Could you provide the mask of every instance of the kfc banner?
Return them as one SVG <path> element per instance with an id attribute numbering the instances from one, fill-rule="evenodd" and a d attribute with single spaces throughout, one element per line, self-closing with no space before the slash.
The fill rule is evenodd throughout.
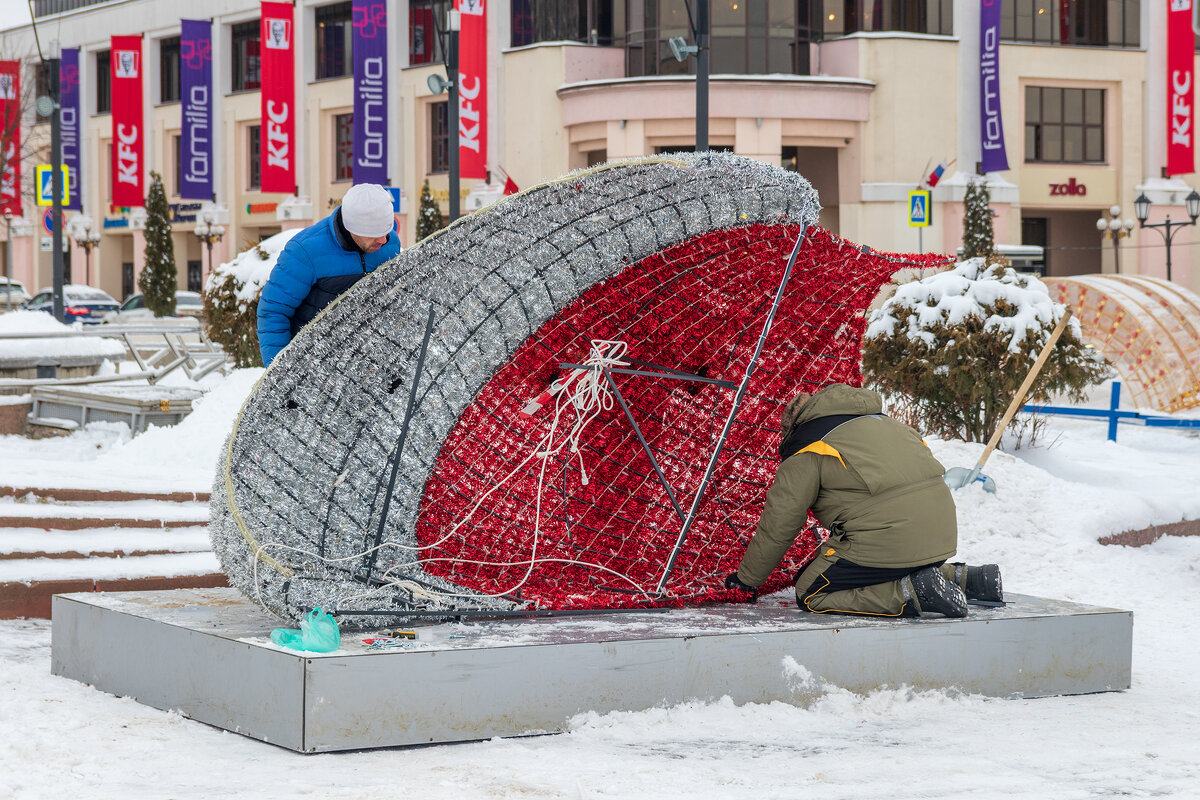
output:
<path id="1" fill-rule="evenodd" d="M 1193 139 L 1194 105 L 1194 70 L 1193 61 L 1194 39 L 1192 28 L 1192 0 L 1170 0 L 1168 13 L 1167 28 L 1167 177 L 1195 172 Z"/>
<path id="2" fill-rule="evenodd" d="M 387 26 L 387 14 L 384 0 L 353 0 L 352 13 L 353 34 L 352 47 L 353 52 L 354 100 L 353 125 L 354 132 L 352 178 L 354 184 L 365 183 L 389 185 L 387 166 L 387 99 L 386 90 L 387 50 L 386 42 Z"/>
<path id="3" fill-rule="evenodd" d="M 111 64 L 110 68 L 111 90 L 112 154 L 112 203 L 116 206 L 144 206 L 145 191 L 143 177 L 144 169 L 144 145 L 145 133 L 143 111 L 142 70 L 142 36 L 112 36 L 111 41 Z"/>
<path id="4" fill-rule="evenodd" d="M 262 125 L 261 146 L 261 191 L 293 194 L 296 190 L 295 146 L 296 114 L 295 101 L 293 4 L 279 2 L 261 2 L 261 103 Z"/>
<path id="5" fill-rule="evenodd" d="M 1000 94 L 999 61 L 1001 0 L 981 0 L 980 95 L 981 121 L 981 165 L 984 173 L 1008 170 L 1001 113 Z"/>
<path id="6" fill-rule="evenodd" d="M 181 136 L 180 197 L 184 199 L 213 200 L 214 194 L 212 135 L 212 51 L 211 22 L 207 20 L 186 20 L 181 20 L 180 69 L 182 131 Z"/>
<path id="7" fill-rule="evenodd" d="M 81 157 L 82 127 L 80 109 L 80 89 L 79 48 L 66 48 L 61 51 L 60 72 L 60 127 L 63 164 L 67 165 L 69 178 L 66 209 L 82 210 L 81 191 L 82 161 Z"/>
<path id="8" fill-rule="evenodd" d="M 0 61 L 0 214 L 7 210 L 15 216 L 22 215 L 20 124 L 21 116 L 20 61 Z"/>
<path id="9" fill-rule="evenodd" d="M 464 178 L 486 179 L 487 131 L 487 33 L 485 0 L 454 0 L 461 17 L 459 76 L 459 137 L 460 175 Z"/>

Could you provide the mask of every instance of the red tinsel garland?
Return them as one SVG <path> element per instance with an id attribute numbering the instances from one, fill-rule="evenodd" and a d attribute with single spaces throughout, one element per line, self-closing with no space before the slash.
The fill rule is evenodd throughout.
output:
<path id="1" fill-rule="evenodd" d="M 743 378 L 800 226 L 757 225 L 709 233 L 651 256 L 588 290 L 527 340 L 466 409 L 441 450 L 425 491 L 416 532 L 427 571 L 488 594 L 510 593 L 541 607 L 561 609 L 690 604 L 731 599 L 722 579 L 736 569 L 755 526 L 778 462 L 779 410 L 799 390 L 813 391 L 835 381 L 859 386 L 863 311 L 899 266 L 889 254 L 866 253 L 818 228 L 810 228 L 765 346 L 693 526 L 669 576 L 666 598 L 652 598 L 682 525 L 620 405 L 589 423 L 580 446 L 590 482 L 582 485 L 577 456 L 566 453 L 546 465 L 539 523 L 536 509 L 541 461 L 535 457 L 504 481 L 545 437 L 554 414 L 551 406 L 528 418 L 518 412 L 564 372 L 558 364 L 583 361 L 591 340 L 625 340 L 630 358 L 737 383 Z M 615 378 L 685 513 L 690 508 L 733 400 L 734 391 L 712 385 L 621 374 Z M 763 588 L 767 593 L 787 585 L 811 557 L 821 537 L 811 521 Z M 503 484 L 472 514 L 477 499 L 502 480 Z M 905 256 L 910 261 L 933 264 L 940 256 Z"/>

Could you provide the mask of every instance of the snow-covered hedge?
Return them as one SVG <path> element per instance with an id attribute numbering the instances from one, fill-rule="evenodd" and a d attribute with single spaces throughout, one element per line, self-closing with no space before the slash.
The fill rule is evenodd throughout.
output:
<path id="1" fill-rule="evenodd" d="M 1037 277 L 995 264 L 989 267 L 981 257 L 958 263 L 953 269 L 899 287 L 895 294 L 873 313 L 864 339 L 863 367 L 866 380 L 901 404 L 899 414 L 924 432 L 978 442 L 987 442 L 1066 308 L 1052 301 L 1044 284 Z M 1030 398 L 1061 392 L 1079 400 L 1085 388 L 1104 379 L 1111 371 L 1102 355 L 1081 341 L 1078 320 L 1071 319 L 1031 389 Z"/>
<path id="2" fill-rule="evenodd" d="M 267 238 L 254 247 L 238 254 L 232 261 L 222 264 L 212 272 L 204 292 L 204 299 L 209 337 L 220 344 L 233 359 L 238 367 L 262 366 L 256 329 L 256 319 L 258 300 L 282 249 L 291 238 L 302 229 L 297 228 L 284 231 Z"/>

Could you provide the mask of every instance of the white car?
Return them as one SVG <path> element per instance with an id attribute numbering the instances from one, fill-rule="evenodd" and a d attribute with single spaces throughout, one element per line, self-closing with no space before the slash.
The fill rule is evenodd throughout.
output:
<path id="1" fill-rule="evenodd" d="M 176 309 L 174 317 L 158 318 L 145 306 L 144 297 L 141 292 L 130 295 L 117 310 L 109 312 L 104 318 L 104 323 L 123 324 L 136 324 L 155 323 L 183 318 L 202 319 L 204 314 L 203 298 L 200 293 L 188 291 L 176 291 Z"/>
<path id="2" fill-rule="evenodd" d="M 21 282 L 3 277 L 0 277 L 0 312 L 8 311 L 10 303 L 13 309 L 18 308 L 21 304 L 29 300 L 30 296 Z"/>

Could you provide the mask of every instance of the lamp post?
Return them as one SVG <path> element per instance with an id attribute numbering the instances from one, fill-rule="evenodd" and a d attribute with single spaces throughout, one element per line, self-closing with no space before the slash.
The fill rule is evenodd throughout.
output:
<path id="1" fill-rule="evenodd" d="M 1120 219 L 1121 211 L 1119 206 L 1113 204 L 1108 211 L 1109 215 L 1107 219 L 1103 217 L 1096 220 L 1096 228 L 1101 234 L 1102 238 L 1106 236 L 1112 239 L 1114 248 L 1115 270 L 1117 274 L 1121 274 L 1119 255 L 1119 243 L 1121 238 L 1128 237 L 1135 225 L 1133 219 Z"/>
<path id="2" fill-rule="evenodd" d="M 8 208 L 4 208 L 4 216 L 6 224 L 6 247 L 4 271 L 6 283 L 5 288 L 7 312 L 12 310 L 12 294 L 11 275 L 12 253 L 12 226 L 13 212 Z"/>
<path id="3" fill-rule="evenodd" d="M 690 55 L 697 56 L 696 99 L 696 135 L 695 152 L 701 152 L 709 150 L 709 79 L 710 33 L 709 10 L 710 0 L 697 0 L 697 16 L 693 20 L 690 3 L 685 0 L 685 6 L 696 45 L 687 45 L 684 37 L 673 37 L 667 41 L 675 60 L 682 62 Z"/>
<path id="4" fill-rule="evenodd" d="M 448 218 L 451 223 L 460 217 L 460 159 L 459 104 L 459 38 L 461 27 L 461 18 L 459 10 L 449 9 L 447 13 L 445 30 L 436 25 L 438 17 L 434 16 L 436 32 L 443 45 L 447 79 L 433 73 L 427 79 L 427 86 L 434 95 L 448 90 L 448 176 L 449 188 Z"/>
<path id="5" fill-rule="evenodd" d="M 211 276 L 212 268 L 212 248 L 214 244 L 222 239 L 225 231 L 224 226 L 215 223 L 214 215 L 207 211 L 202 214 L 200 219 L 195 225 L 193 232 L 203 245 L 207 246 L 208 268 L 207 273 Z"/>
<path id="6" fill-rule="evenodd" d="M 1135 212 L 1141 228 L 1152 228 L 1156 230 L 1163 236 L 1166 247 L 1166 264 L 1167 280 L 1172 281 L 1171 243 L 1173 238 L 1180 228 L 1187 226 L 1195 226 L 1200 215 L 1200 194 L 1194 188 L 1185 199 L 1185 206 L 1190 222 L 1173 222 L 1168 214 L 1164 222 L 1152 223 L 1147 222 L 1152 201 L 1143 193 L 1135 200 Z"/>
<path id="7" fill-rule="evenodd" d="M 92 250 L 100 243 L 101 237 L 98 233 L 92 230 L 93 221 L 88 215 L 82 215 L 73 220 L 73 229 L 71 234 L 76 245 L 82 247 L 85 252 L 85 284 L 90 285 L 90 259 Z"/>

